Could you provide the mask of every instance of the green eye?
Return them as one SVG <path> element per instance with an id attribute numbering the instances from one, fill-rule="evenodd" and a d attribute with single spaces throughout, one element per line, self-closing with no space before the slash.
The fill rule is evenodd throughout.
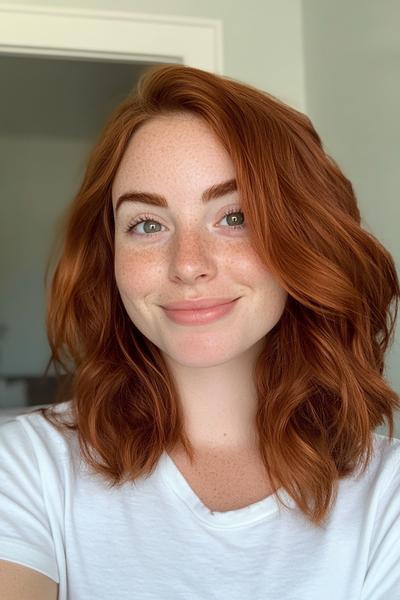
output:
<path id="1" fill-rule="evenodd" d="M 152 218 L 151 215 L 143 215 L 135 220 L 134 222 L 129 224 L 124 232 L 129 234 L 133 232 L 136 226 L 142 223 L 152 223 L 152 231 L 146 231 L 143 233 L 137 234 L 135 231 L 133 235 L 142 235 L 147 236 L 155 234 L 161 231 L 154 231 L 154 224 L 162 226 L 159 222 Z M 242 229 L 246 226 L 243 224 L 244 218 L 244 214 L 242 210 L 235 209 L 231 209 L 225 212 L 221 219 L 228 218 L 232 215 L 241 215 L 241 217 L 236 216 L 229 219 L 230 223 L 228 226 L 228 229 Z"/>

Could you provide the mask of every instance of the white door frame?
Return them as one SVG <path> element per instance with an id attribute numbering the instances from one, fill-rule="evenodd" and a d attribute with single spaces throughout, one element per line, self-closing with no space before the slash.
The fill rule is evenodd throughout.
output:
<path id="1" fill-rule="evenodd" d="M 223 25 L 221 20 L 125 12 L 75 9 L 0 3 L 0 54 L 11 56 L 19 55 L 38 56 L 73 57 L 107 61 L 177 63 L 185 64 L 223 75 Z"/>

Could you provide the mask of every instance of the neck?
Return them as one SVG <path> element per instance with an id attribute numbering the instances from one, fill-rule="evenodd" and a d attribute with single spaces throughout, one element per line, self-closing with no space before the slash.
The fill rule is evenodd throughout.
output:
<path id="1" fill-rule="evenodd" d="M 230 361 L 209 367 L 190 367 L 176 363 L 169 357 L 165 357 L 174 378 L 183 412 L 185 431 L 196 452 L 214 451 L 218 453 L 257 450 L 257 437 L 255 419 L 258 406 L 257 392 L 253 375 L 255 362 L 262 348 L 264 341 L 260 339 L 260 343 L 255 345 L 246 353 Z"/>

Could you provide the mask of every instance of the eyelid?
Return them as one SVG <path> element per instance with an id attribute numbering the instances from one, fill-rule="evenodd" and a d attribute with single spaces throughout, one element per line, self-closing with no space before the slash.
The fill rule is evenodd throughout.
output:
<path id="1" fill-rule="evenodd" d="M 166 220 L 166 217 L 164 216 L 153 214 L 149 211 L 143 213 L 139 213 L 135 216 L 127 219 L 129 222 L 133 222 L 137 219 L 145 218 L 157 220 L 159 219 Z M 222 218 L 227 211 L 235 209 L 235 210 L 239 210 L 243 211 L 242 206 L 237 203 L 233 203 L 233 204 L 226 206 L 222 208 L 218 211 L 218 221 Z"/>
<path id="2" fill-rule="evenodd" d="M 129 220 L 124 228 L 125 233 L 129 235 L 135 235 L 133 228 L 147 220 L 155 221 L 165 228 L 165 226 L 159 216 L 148 213 L 141 213 Z M 231 213 L 240 212 L 244 213 L 243 209 L 240 204 L 236 204 L 238 203 L 222 208 L 219 212 L 219 214 L 216 220 L 219 223 L 222 219 L 226 217 Z M 153 234 L 136 234 L 140 237 L 151 237 L 158 234 L 164 233 L 162 230 Z M 234 231 L 238 231 L 233 226 L 231 227 L 223 227 L 223 229 L 230 229 Z M 243 228 L 246 227 L 244 223 Z M 241 226 L 237 226 L 238 229 Z"/>

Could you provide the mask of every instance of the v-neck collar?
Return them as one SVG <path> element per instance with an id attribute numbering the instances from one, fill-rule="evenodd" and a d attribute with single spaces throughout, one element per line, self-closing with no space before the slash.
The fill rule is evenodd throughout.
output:
<path id="1" fill-rule="evenodd" d="M 160 458 L 159 465 L 160 471 L 164 481 L 181 499 L 198 519 L 212 526 L 226 528 L 238 526 L 247 525 L 265 518 L 274 518 L 280 515 L 280 511 L 283 507 L 278 503 L 277 492 L 285 503 L 292 508 L 296 505 L 291 498 L 282 487 L 278 491 L 259 501 L 242 508 L 222 512 L 210 510 L 199 498 L 167 452 L 164 452 Z"/>

